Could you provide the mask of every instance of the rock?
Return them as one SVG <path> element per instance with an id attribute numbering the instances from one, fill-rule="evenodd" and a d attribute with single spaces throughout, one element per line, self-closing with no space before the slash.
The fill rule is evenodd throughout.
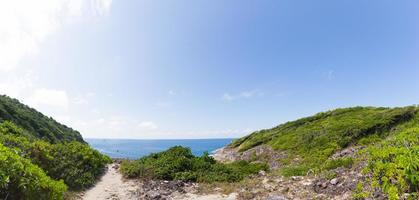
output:
<path id="1" fill-rule="evenodd" d="M 290 178 L 294 181 L 299 181 L 303 179 L 303 177 L 299 176 L 293 176 Z"/>
<path id="2" fill-rule="evenodd" d="M 261 170 L 261 172 L 260 170 L 258 174 L 261 176 L 266 176 L 266 172 L 263 170 Z"/>
<path id="3" fill-rule="evenodd" d="M 354 147 L 349 147 L 340 151 L 337 152 L 332 155 L 332 159 L 335 159 L 344 157 L 348 157 L 348 156 L 352 157 L 356 154 L 355 153 L 364 148 L 363 146 L 352 146 Z"/>
<path id="4" fill-rule="evenodd" d="M 303 184 L 301 185 L 308 186 L 312 185 L 312 180 L 308 179 L 309 180 L 305 180 L 301 183 Z"/>
<path id="5" fill-rule="evenodd" d="M 152 192 L 148 192 L 146 196 L 146 198 L 148 197 L 150 199 L 154 199 L 152 200 L 157 199 L 162 199 L 161 194 L 160 196 L 160 192 L 156 191 L 150 191 Z"/>
<path id="6" fill-rule="evenodd" d="M 323 182 L 321 185 L 322 188 L 327 188 L 327 182 Z"/>
<path id="7" fill-rule="evenodd" d="M 251 162 L 263 162 L 268 164 L 271 169 L 277 169 L 281 166 L 278 160 L 287 156 L 285 152 L 276 151 L 267 145 L 259 145 L 243 152 L 238 152 L 238 150 L 233 148 L 227 147 L 222 148 L 216 150 L 212 156 L 214 159 L 220 162 L 227 163 L 239 160 L 243 160 Z"/>
<path id="8" fill-rule="evenodd" d="M 281 195 L 270 195 L 264 200 L 289 200 L 287 198 Z"/>
<path id="9" fill-rule="evenodd" d="M 333 178 L 330 182 L 330 184 L 335 185 L 340 181 L 336 178 Z"/>

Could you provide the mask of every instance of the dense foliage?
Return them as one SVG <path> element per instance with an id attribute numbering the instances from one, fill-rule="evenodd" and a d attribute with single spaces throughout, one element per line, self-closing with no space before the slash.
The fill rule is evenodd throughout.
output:
<path id="1" fill-rule="evenodd" d="M 120 171 L 128 178 L 152 178 L 164 180 L 178 180 L 198 182 L 236 182 L 251 174 L 255 174 L 261 170 L 267 170 L 268 166 L 265 164 L 253 164 L 243 161 L 227 164 L 218 163 L 211 157 L 207 153 L 199 157 L 193 155 L 190 149 L 178 146 L 175 146 L 166 151 L 149 155 L 134 161 L 124 161 L 121 165 Z"/>
<path id="2" fill-rule="evenodd" d="M 67 188 L 63 181 L 56 181 L 47 176 L 42 169 L 32 163 L 27 159 L 21 157 L 15 151 L 0 144 L 0 199 L 62 199 Z"/>
<path id="3" fill-rule="evenodd" d="M 23 131 L 23 130 L 10 123 L 7 122 L 0 124 L 0 143 L 7 147 L 15 149 L 23 157 L 32 160 L 32 162 L 40 167 L 51 177 L 58 180 L 63 179 L 65 183 L 73 189 L 78 189 L 87 187 L 92 185 L 97 177 L 100 176 L 106 164 L 110 162 L 109 158 L 101 154 L 97 151 L 91 148 L 86 144 L 73 141 L 73 142 L 60 143 L 52 144 L 42 140 L 34 139 L 31 140 L 23 136 L 19 136 Z M 5 130 L 10 131 L 11 132 L 2 132 Z"/>
<path id="4" fill-rule="evenodd" d="M 385 108 L 359 107 L 340 109 L 322 113 L 295 121 L 286 123 L 272 129 L 259 131 L 233 142 L 230 146 L 239 149 L 239 151 L 244 151 L 261 144 L 268 144 L 276 150 L 280 150 L 288 153 L 289 159 L 280 160 L 284 166 L 282 169 L 284 175 L 305 175 L 309 172 L 317 171 L 326 168 L 330 168 L 330 163 L 326 162 L 333 153 L 350 145 L 361 142 L 366 144 L 381 140 L 389 135 L 392 128 L 409 121 L 414 118 L 418 110 L 417 108 L 412 106 L 403 108 Z"/>
<path id="5" fill-rule="evenodd" d="M 7 185 L 2 182 L 2 195 L 23 194 L 28 195 L 32 198 L 37 199 L 47 199 L 36 195 L 49 195 L 50 199 L 59 199 L 63 197 L 64 192 L 68 186 L 72 189 L 82 189 L 91 186 L 102 173 L 106 164 L 110 162 L 109 158 L 92 149 L 86 144 L 78 142 L 50 143 L 43 140 L 27 137 L 24 129 L 18 127 L 10 122 L 4 122 L 0 124 L 0 144 L 5 150 L 8 156 L 3 159 L 14 159 L 16 169 L 13 168 L 5 170 L 12 161 L 7 165 L 5 164 L 0 170 L 0 177 L 4 177 L 4 180 L 8 180 L 13 176 L 13 181 L 9 181 Z M 25 200 L 30 198 L 25 196 Z M 53 180 L 61 180 L 59 182 Z"/>
<path id="6" fill-rule="evenodd" d="M 17 125 L 25 130 L 25 134 L 32 137 L 42 139 L 53 143 L 67 141 L 73 141 L 84 142 L 79 132 L 76 131 L 64 125 L 59 123 L 53 119 L 44 115 L 36 110 L 25 105 L 21 103 L 17 100 L 4 95 L 0 95 L 0 122 L 6 121 L 10 121 Z"/>
<path id="7" fill-rule="evenodd" d="M 362 189 L 366 186 L 373 188 L 378 188 L 388 195 L 389 200 L 401 199 L 403 195 L 410 194 L 410 198 L 413 199 L 419 198 L 419 117 L 414 120 L 396 129 L 394 135 L 376 145 L 371 146 L 363 153 L 365 161 L 368 161 L 368 165 L 364 170 L 365 173 L 370 175 L 366 182 L 367 183 L 359 183 L 362 185 L 355 195 L 356 198 L 372 196 L 368 192 Z"/>

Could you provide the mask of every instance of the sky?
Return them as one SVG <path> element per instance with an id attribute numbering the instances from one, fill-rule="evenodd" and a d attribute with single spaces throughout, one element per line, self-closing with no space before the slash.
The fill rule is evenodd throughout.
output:
<path id="1" fill-rule="evenodd" d="M 316 1 L 306 0 L 237 0 L 223 1 L 183 0 L 173 1 L 151 0 L 5 0 L 0 2 L 0 94 L 6 94 L 81 132 L 84 138 L 125 138 L 148 139 L 201 138 L 230 138 L 241 137 L 254 131 L 273 127 L 281 123 L 340 107 L 365 106 L 380 106 L 391 107 L 419 104 L 419 1 L 370 0 L 320 0 Z"/>

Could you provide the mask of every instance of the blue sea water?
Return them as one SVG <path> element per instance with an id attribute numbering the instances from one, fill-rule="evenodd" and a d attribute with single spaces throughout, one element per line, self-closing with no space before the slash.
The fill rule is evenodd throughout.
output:
<path id="1" fill-rule="evenodd" d="M 230 143 L 234 139 L 199 139 L 165 140 L 144 140 L 122 139 L 85 139 L 92 147 L 96 149 L 102 153 L 107 155 L 113 158 L 121 158 L 136 159 L 140 157 L 148 155 L 151 153 L 155 153 L 163 151 L 173 146 L 177 146 L 178 145 L 191 148 L 193 154 L 197 156 L 201 155 L 205 152 L 211 152 L 224 146 Z"/>

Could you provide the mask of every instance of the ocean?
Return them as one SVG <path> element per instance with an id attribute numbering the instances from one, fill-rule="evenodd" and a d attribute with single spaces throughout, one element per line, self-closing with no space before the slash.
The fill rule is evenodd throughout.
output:
<path id="1" fill-rule="evenodd" d="M 230 143 L 234 139 L 196 139 L 156 140 L 145 140 L 123 139 L 85 139 L 91 146 L 102 153 L 107 155 L 113 158 L 119 158 L 136 159 L 150 154 L 151 153 L 155 153 L 163 151 L 173 146 L 177 146 L 178 145 L 191 148 L 192 153 L 197 156 L 199 156 L 206 152 L 210 153 L 217 149 L 221 148 Z"/>

